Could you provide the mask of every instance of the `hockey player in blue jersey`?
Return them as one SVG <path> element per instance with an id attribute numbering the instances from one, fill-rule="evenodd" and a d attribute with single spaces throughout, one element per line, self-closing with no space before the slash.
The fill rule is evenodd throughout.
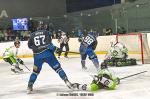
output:
<path id="1" fill-rule="evenodd" d="M 71 90 L 72 88 L 72 83 L 69 82 L 71 81 L 69 81 L 67 76 L 63 69 L 62 69 L 60 64 L 56 58 L 54 54 L 55 50 L 57 52 L 59 52 L 59 48 L 58 48 L 52 44 L 51 40 L 51 36 L 50 32 L 49 32 L 45 30 L 41 29 L 41 25 L 39 29 L 38 27 L 38 30 L 32 33 L 31 33 L 28 43 L 28 47 L 33 50 L 34 56 L 34 64 L 33 71 L 31 75 L 29 80 L 27 89 L 27 93 L 31 93 L 33 90 L 33 85 L 36 80 L 38 75 L 40 72 L 42 68 L 42 64 L 45 62 L 48 63 L 48 64 L 52 69 L 56 71 L 60 77 L 66 84 Z"/>
<path id="2" fill-rule="evenodd" d="M 90 32 L 84 37 L 81 36 L 79 39 L 79 42 L 81 42 L 79 52 L 80 50 L 81 58 L 82 69 L 87 69 L 86 65 L 85 67 L 85 61 L 88 54 L 89 58 L 93 63 L 97 70 L 99 70 L 99 62 L 97 56 L 94 51 L 96 48 L 97 44 L 97 40 L 93 32 Z"/>

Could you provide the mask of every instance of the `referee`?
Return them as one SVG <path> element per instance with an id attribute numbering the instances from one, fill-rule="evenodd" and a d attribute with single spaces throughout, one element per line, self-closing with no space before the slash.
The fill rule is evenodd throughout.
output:
<path id="1" fill-rule="evenodd" d="M 68 58 L 67 54 L 68 56 L 69 46 L 68 44 L 69 38 L 66 34 L 65 32 L 61 31 L 61 35 L 58 40 L 58 41 L 60 44 L 60 52 L 58 54 L 58 58 L 60 58 L 60 56 L 63 50 L 63 47 L 65 47 L 66 51 L 65 49 L 65 53 L 64 57 L 67 58 Z"/>

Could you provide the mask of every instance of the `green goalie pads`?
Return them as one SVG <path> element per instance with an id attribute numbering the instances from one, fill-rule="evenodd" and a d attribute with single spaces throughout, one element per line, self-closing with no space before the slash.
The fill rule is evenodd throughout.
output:
<path id="1" fill-rule="evenodd" d="M 115 66 L 119 67 L 126 66 L 137 65 L 136 59 L 131 58 L 129 59 L 113 59 L 105 60 L 106 64 L 109 66 Z"/>

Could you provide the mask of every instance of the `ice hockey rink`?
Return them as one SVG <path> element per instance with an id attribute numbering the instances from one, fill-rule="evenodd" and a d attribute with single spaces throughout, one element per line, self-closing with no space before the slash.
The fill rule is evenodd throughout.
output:
<path id="1" fill-rule="evenodd" d="M 111 72 L 119 77 L 123 77 L 132 74 L 144 71 L 148 71 L 147 72 L 139 75 L 122 80 L 118 87 L 114 90 L 107 90 L 103 89 L 97 92 L 79 91 L 71 91 L 59 77 L 48 65 L 44 63 L 43 66 L 42 70 L 34 86 L 34 93 L 32 94 L 26 94 L 27 82 L 28 84 L 29 77 L 31 73 L 25 68 L 22 66 L 20 66 L 24 69 L 25 73 L 19 74 L 12 74 L 10 71 L 10 65 L 6 63 L 2 60 L 0 60 L 0 68 L 1 66 L 0 73 L 0 99 L 149 99 L 150 95 L 150 66 L 149 64 L 145 64 L 143 65 L 139 63 L 139 64 L 135 66 L 121 67 L 109 67 L 109 68 Z M 71 82 L 77 82 L 82 84 L 87 83 L 85 84 L 90 84 L 92 80 L 93 79 L 89 76 L 95 74 L 96 74 L 96 70 L 91 61 L 87 59 L 87 65 L 88 69 L 86 71 L 81 69 L 80 58 L 78 57 L 71 57 L 68 59 L 63 58 L 59 59 L 59 60 L 62 65 L 62 67 L 66 73 L 68 77 Z M 33 59 L 31 58 L 25 58 L 23 59 L 26 65 L 32 70 L 33 63 Z M 101 61 L 100 57 L 98 61 Z"/>

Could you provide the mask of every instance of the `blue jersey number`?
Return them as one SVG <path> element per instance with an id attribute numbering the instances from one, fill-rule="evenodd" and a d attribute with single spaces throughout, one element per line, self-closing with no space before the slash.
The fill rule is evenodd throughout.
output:
<path id="1" fill-rule="evenodd" d="M 91 45 L 94 41 L 94 39 L 89 36 L 86 36 L 84 40 L 84 42 L 88 44 L 89 45 Z"/>
<path id="2" fill-rule="evenodd" d="M 34 42 L 36 46 L 38 46 L 42 44 L 42 45 L 45 44 L 45 35 L 42 35 L 34 37 Z"/>

